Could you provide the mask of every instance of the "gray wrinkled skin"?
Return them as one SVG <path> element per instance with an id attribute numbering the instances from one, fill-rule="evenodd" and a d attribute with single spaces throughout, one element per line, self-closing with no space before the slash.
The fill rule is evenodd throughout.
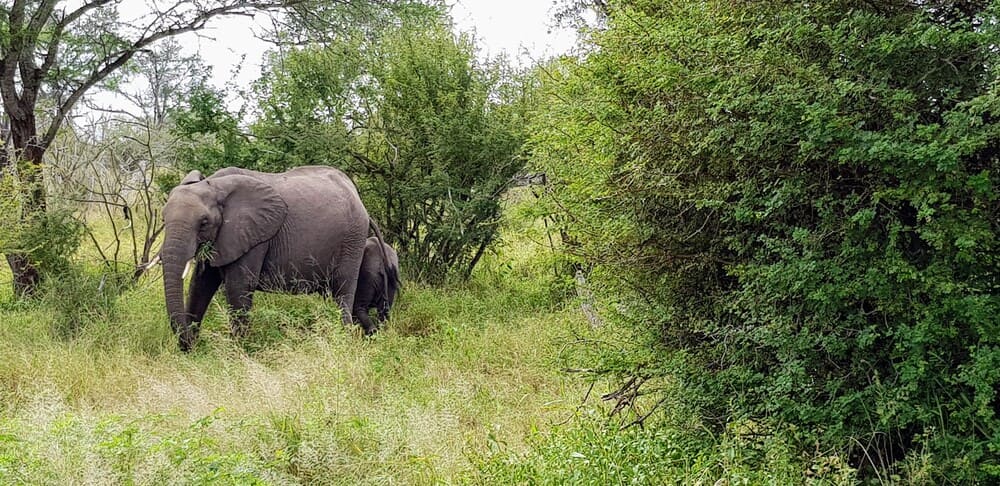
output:
<path id="1" fill-rule="evenodd" d="M 373 333 L 377 327 L 373 322 L 369 314 L 369 310 L 375 307 L 379 321 L 388 321 L 390 310 L 401 287 L 398 256 L 394 249 L 375 237 L 369 237 L 366 243 L 362 265 L 360 270 L 353 312 L 354 317 L 358 320 L 367 334 Z"/>
<path id="2" fill-rule="evenodd" d="M 206 179 L 197 171 L 192 171 L 170 194 L 164 208 L 165 240 L 160 254 L 163 266 L 165 299 L 169 318 L 182 350 L 189 350 L 197 339 L 199 325 L 213 296 L 221 285 L 231 310 L 232 333 L 239 338 L 247 332 L 247 313 L 252 306 L 254 292 L 259 290 L 294 293 L 319 293 L 333 296 L 341 307 L 343 320 L 349 323 L 370 222 L 368 214 L 353 183 L 343 172 L 331 167 L 309 166 L 274 174 L 235 168 L 221 169 Z M 206 246 L 212 250 L 208 256 L 201 255 L 189 284 L 188 299 L 184 303 L 181 274 L 187 262 L 196 256 L 196 249 Z"/>

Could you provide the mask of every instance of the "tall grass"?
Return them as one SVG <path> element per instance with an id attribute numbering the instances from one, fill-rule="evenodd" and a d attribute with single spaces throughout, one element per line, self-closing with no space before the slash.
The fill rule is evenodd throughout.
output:
<path id="1" fill-rule="evenodd" d="M 498 441 L 514 446 L 572 414 L 585 385 L 560 372 L 553 362 L 560 334 L 578 315 L 551 296 L 552 275 L 536 261 L 547 258 L 547 248 L 513 238 L 498 254 L 488 255 L 471 282 L 432 288 L 408 282 L 390 321 L 374 338 L 364 339 L 356 329 L 343 326 L 332 304 L 316 296 L 257 294 L 250 337 L 239 343 L 229 338 L 222 296 L 210 308 L 197 349 L 182 355 L 168 326 L 158 271 L 116 296 L 107 292 L 107 283 L 84 249 L 77 261 L 80 272 L 47 282 L 43 298 L 22 303 L 10 300 L 9 273 L 0 274 L 0 433 L 0 484 L 148 484 L 152 483 L 291 484 L 426 484 L 475 480 L 476 458 Z"/>
<path id="2" fill-rule="evenodd" d="M 582 369 L 619 352 L 633 352 L 639 343 L 612 324 L 594 329 L 567 292 L 572 287 L 554 274 L 558 264 L 543 225 L 532 216 L 530 195 L 512 198 L 503 223 L 504 240 L 481 263 L 471 281 L 432 287 L 407 282 L 389 323 L 373 338 L 363 338 L 357 328 L 343 326 L 332 303 L 315 296 L 257 294 L 250 335 L 238 343 L 229 338 L 224 301 L 220 295 L 208 312 L 199 344 L 189 355 L 180 352 L 168 326 L 158 270 L 118 293 L 84 248 L 75 264 L 76 271 L 46 282 L 42 298 L 24 302 L 10 300 L 10 273 L 0 273 L 0 409 L 0 484 L 661 484 L 666 483 L 735 484 L 842 483 L 851 481 L 851 471 L 835 456 L 794 457 L 782 438 L 752 432 L 751 424 L 718 437 L 710 436 L 680 402 L 664 404 L 640 427 L 621 428 L 627 421 L 607 418 L 611 403 L 599 399 L 618 385 L 599 381 L 592 389 L 581 373 L 565 373 L 565 368 Z M 640 397 L 635 406 L 644 413 L 654 405 Z M 683 386 L 666 380 L 660 386 Z"/>

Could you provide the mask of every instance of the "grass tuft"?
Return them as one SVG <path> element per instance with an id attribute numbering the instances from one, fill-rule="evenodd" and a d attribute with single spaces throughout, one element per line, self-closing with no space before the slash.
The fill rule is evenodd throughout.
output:
<path id="1" fill-rule="evenodd" d="M 508 244 L 486 259 L 471 281 L 435 288 L 408 282 L 393 311 L 393 317 L 374 338 L 363 338 L 355 326 L 345 328 L 333 303 L 316 296 L 259 294 L 251 314 L 251 334 L 239 343 L 230 338 L 224 301 L 219 295 L 208 311 L 197 348 L 188 354 L 180 353 L 167 321 L 159 272 L 153 271 L 133 286 L 110 285 L 99 269 L 80 264 L 80 270 L 47 282 L 41 300 L 16 303 L 3 291 L 0 301 L 0 484 L 106 483 L 338 484 L 463 482 L 475 477 L 476 465 L 470 458 L 484 453 L 491 439 L 522 445 L 529 434 L 569 415 L 585 387 L 551 365 L 564 325 L 580 317 L 551 298 L 552 276 L 507 262 L 531 262 L 546 247 Z M 9 273 L 0 274 L 0 285 L 9 284 Z"/>
<path id="2" fill-rule="evenodd" d="M 316 296 L 257 295 L 248 337 L 238 342 L 230 338 L 224 301 L 217 296 L 203 322 L 200 342 L 190 354 L 181 353 L 168 325 L 158 270 L 150 273 L 133 286 L 108 287 L 99 269 L 80 264 L 80 271 L 46 283 L 42 299 L 13 302 L 9 292 L 0 292 L 0 484 L 452 484 L 570 484 L 751 483 L 843 482 L 851 473 L 837 457 L 798 458 L 779 437 L 708 436 L 679 401 L 649 420 L 646 428 L 619 429 L 598 397 L 615 387 L 601 381 L 590 394 L 582 375 L 563 372 L 598 361 L 581 342 L 613 343 L 607 349 L 626 349 L 628 336 L 610 327 L 594 329 L 567 295 L 573 287 L 553 271 L 562 262 L 552 254 L 542 225 L 514 210 L 504 222 L 506 239 L 483 259 L 471 281 L 432 287 L 408 282 L 389 320 L 373 338 L 363 338 L 357 326 L 344 327 L 333 303 Z M 11 287 L 6 267 L 0 271 L 0 286 Z"/>

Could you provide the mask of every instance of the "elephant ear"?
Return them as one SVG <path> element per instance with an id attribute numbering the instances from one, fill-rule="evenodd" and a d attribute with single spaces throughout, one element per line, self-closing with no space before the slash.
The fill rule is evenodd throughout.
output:
<path id="1" fill-rule="evenodd" d="M 232 263 L 254 247 L 271 238 L 277 233 L 284 221 L 287 213 L 287 205 L 278 193 L 268 184 L 258 179 L 244 175 L 228 175 L 219 177 L 212 177 L 204 181 L 219 191 L 222 210 L 222 219 L 214 245 L 215 254 L 211 261 L 211 266 L 218 267 Z"/>
<path id="2" fill-rule="evenodd" d="M 179 185 L 186 185 L 202 181 L 204 177 L 200 171 L 196 170 L 192 170 L 182 179 Z"/>

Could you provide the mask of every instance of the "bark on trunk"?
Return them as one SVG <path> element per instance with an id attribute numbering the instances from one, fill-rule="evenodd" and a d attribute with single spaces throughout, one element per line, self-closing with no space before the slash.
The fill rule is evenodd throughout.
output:
<path id="1" fill-rule="evenodd" d="M 34 116 L 32 112 L 25 120 L 11 120 L 10 133 L 14 149 L 14 158 L 18 163 L 17 172 L 26 191 L 20 219 L 22 223 L 27 221 L 32 214 L 45 211 L 46 207 L 45 201 L 44 184 L 41 171 L 45 148 L 38 141 Z M 20 298 L 32 296 L 36 293 L 42 276 L 27 254 L 19 253 L 11 253 L 6 256 L 13 275 L 13 288 L 15 297 Z"/>
<path id="2" fill-rule="evenodd" d="M 12 253 L 5 256 L 11 269 L 13 277 L 13 290 L 16 298 L 30 297 L 37 290 L 40 279 L 40 275 L 36 267 L 30 263 L 26 255 L 16 253 Z"/>

